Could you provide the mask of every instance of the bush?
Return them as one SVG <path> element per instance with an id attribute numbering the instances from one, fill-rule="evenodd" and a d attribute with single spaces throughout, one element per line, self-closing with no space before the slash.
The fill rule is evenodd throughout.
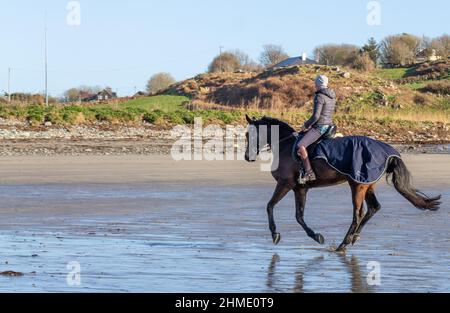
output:
<path id="1" fill-rule="evenodd" d="M 446 95 L 450 95 L 450 81 L 446 80 L 444 81 L 438 81 L 432 82 L 428 84 L 424 87 L 420 89 L 419 90 L 419 91 L 426 92 L 430 92 L 435 94 Z"/>
<path id="2" fill-rule="evenodd" d="M 45 109 L 44 123 L 45 122 L 50 122 L 53 124 L 60 124 L 63 120 L 57 107 L 53 106 L 49 106 L 49 107 Z"/>
<path id="3" fill-rule="evenodd" d="M 26 115 L 26 118 L 29 123 L 33 125 L 42 124 L 44 120 L 44 107 L 39 105 L 32 105 L 28 107 Z"/>
<path id="4" fill-rule="evenodd" d="M 163 112 L 159 110 L 153 110 L 155 111 L 148 112 L 144 114 L 142 118 L 144 122 L 146 122 L 150 124 L 155 124 L 157 120 L 164 116 L 164 112 Z"/>
<path id="5" fill-rule="evenodd" d="M 360 71 L 367 72 L 375 70 L 376 66 L 375 64 L 368 53 L 362 53 L 357 56 L 353 61 L 351 65 L 351 67 L 355 69 Z"/>
<path id="6" fill-rule="evenodd" d="M 63 121 L 67 124 L 75 124 L 82 116 L 84 120 L 85 115 L 86 116 L 87 111 L 84 107 L 72 105 L 70 106 L 66 106 L 61 109 L 59 113 L 60 116 Z"/>
<path id="7" fill-rule="evenodd" d="M 415 104 L 421 105 L 425 105 L 427 103 L 427 99 L 424 95 L 418 94 L 415 95 L 413 100 Z"/>

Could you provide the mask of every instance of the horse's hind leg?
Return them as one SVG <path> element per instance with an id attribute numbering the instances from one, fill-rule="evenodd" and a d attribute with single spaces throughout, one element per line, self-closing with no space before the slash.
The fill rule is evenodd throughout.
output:
<path id="1" fill-rule="evenodd" d="M 350 182 L 352 192 L 353 208 L 353 220 L 351 225 L 343 241 L 336 251 L 341 252 L 345 251 L 346 246 L 351 243 L 356 230 L 362 219 L 361 212 L 364 208 L 364 200 L 369 186 L 355 183 L 354 182 Z"/>
<path id="2" fill-rule="evenodd" d="M 375 185 L 371 185 L 367 191 L 365 198 L 368 210 L 361 222 L 357 228 L 354 235 L 353 234 L 352 244 L 354 244 L 359 240 L 361 232 L 363 228 L 369 221 L 381 208 L 381 206 L 376 197 L 375 192 Z"/>
<path id="3" fill-rule="evenodd" d="M 267 210 L 270 230 L 272 235 L 273 243 L 276 245 L 280 242 L 281 238 L 281 236 L 277 231 L 273 213 L 274 212 L 274 208 L 287 194 L 291 189 L 290 185 L 285 181 L 280 180 L 278 183 L 272 198 L 268 204 L 267 206 Z"/>
<path id="4" fill-rule="evenodd" d="M 320 244 L 324 244 L 325 240 L 323 236 L 321 234 L 317 233 L 317 234 L 311 229 L 307 226 L 304 220 L 304 213 L 308 189 L 304 188 L 300 186 L 298 186 L 294 188 L 296 204 L 296 218 L 298 222 L 303 228 L 308 236 Z"/>

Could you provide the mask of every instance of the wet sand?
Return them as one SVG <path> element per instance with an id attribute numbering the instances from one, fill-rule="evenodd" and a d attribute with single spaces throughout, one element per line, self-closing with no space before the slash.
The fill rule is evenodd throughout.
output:
<path id="1" fill-rule="evenodd" d="M 274 183 L 269 173 L 259 172 L 259 165 L 242 162 L 175 162 L 164 156 L 100 156 L 4 157 L 0 158 L 0 263 L 0 272 L 11 271 L 24 273 L 21 277 L 0 276 L 0 291 L 45 292 L 297 292 L 450 292 L 450 205 L 446 201 L 450 196 L 450 155 L 407 155 L 404 160 L 414 175 L 417 187 L 430 194 L 443 194 L 444 204 L 439 212 L 423 212 L 415 209 L 383 181 L 377 192 L 383 209 L 364 230 L 360 241 L 343 256 L 330 252 L 330 247 L 341 242 L 350 224 L 352 213 L 349 189 L 346 185 L 312 191 L 309 196 L 305 219 L 312 228 L 326 237 L 326 245 L 320 246 L 307 237 L 295 220 L 293 195 L 286 197 L 275 209 L 276 221 L 283 238 L 279 246 L 273 247 L 268 229 L 265 207 L 273 191 Z M 81 286 L 71 286 L 67 283 L 68 263 L 76 261 L 81 265 Z M 381 265 L 381 285 L 368 286 L 366 279 L 369 272 L 368 263 L 376 261 Z"/>

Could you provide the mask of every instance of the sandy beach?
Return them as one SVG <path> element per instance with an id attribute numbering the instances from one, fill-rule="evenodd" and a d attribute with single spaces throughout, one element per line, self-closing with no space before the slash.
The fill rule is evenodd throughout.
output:
<path id="1" fill-rule="evenodd" d="M 443 194 L 443 204 L 440 212 L 423 212 L 416 209 L 382 181 L 377 192 L 383 209 L 366 228 L 360 241 L 344 256 L 330 252 L 330 247 L 341 242 L 351 220 L 350 190 L 346 185 L 311 191 L 306 210 L 306 222 L 326 237 L 326 245 L 320 246 L 311 241 L 295 221 L 293 196 L 289 195 L 275 210 L 276 220 L 283 237 L 279 246 L 273 247 L 268 229 L 265 207 L 273 191 L 274 183 L 269 173 L 259 172 L 259 163 L 231 162 L 177 162 L 164 155 L 83 156 L 17 156 L 0 158 L 0 187 L 2 198 L 0 206 L 0 272 L 11 271 L 23 273 L 20 277 L 0 276 L 0 291 L 53 291 L 76 292 L 96 291 L 131 292 L 291 292 L 333 291 L 350 292 L 441 292 L 450 290 L 450 274 L 447 269 L 450 256 L 450 208 L 446 200 L 450 195 L 450 155 L 417 154 L 403 156 L 413 175 L 416 186 L 429 194 Z M 368 264 L 374 261 L 381 265 L 381 285 L 372 287 L 367 284 Z M 72 261 L 80 265 L 80 285 L 72 285 L 68 282 Z"/>

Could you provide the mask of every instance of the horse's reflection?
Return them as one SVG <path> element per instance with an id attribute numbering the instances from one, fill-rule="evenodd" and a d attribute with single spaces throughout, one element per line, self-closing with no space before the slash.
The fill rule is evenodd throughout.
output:
<path id="1" fill-rule="evenodd" d="M 356 293 L 368 293 L 372 292 L 372 288 L 367 285 L 366 278 L 361 268 L 357 257 L 353 255 L 350 259 L 343 255 L 339 255 L 340 260 L 347 269 L 350 276 L 351 286 L 351 292 Z M 301 293 L 305 292 L 304 285 L 304 277 L 315 267 L 321 264 L 326 258 L 322 255 L 307 262 L 306 264 L 302 264 L 295 273 L 295 281 L 291 292 L 297 293 Z M 267 283 L 266 284 L 268 288 L 274 291 L 278 291 L 276 273 L 277 267 L 281 260 L 278 254 L 274 254 L 270 262 L 268 269 Z"/>
<path id="2" fill-rule="evenodd" d="M 351 291 L 354 293 L 368 293 L 373 292 L 372 288 L 367 283 L 367 278 L 361 270 L 358 259 L 353 255 L 350 260 L 344 255 L 339 255 L 343 264 L 347 267 L 351 277 Z"/>

